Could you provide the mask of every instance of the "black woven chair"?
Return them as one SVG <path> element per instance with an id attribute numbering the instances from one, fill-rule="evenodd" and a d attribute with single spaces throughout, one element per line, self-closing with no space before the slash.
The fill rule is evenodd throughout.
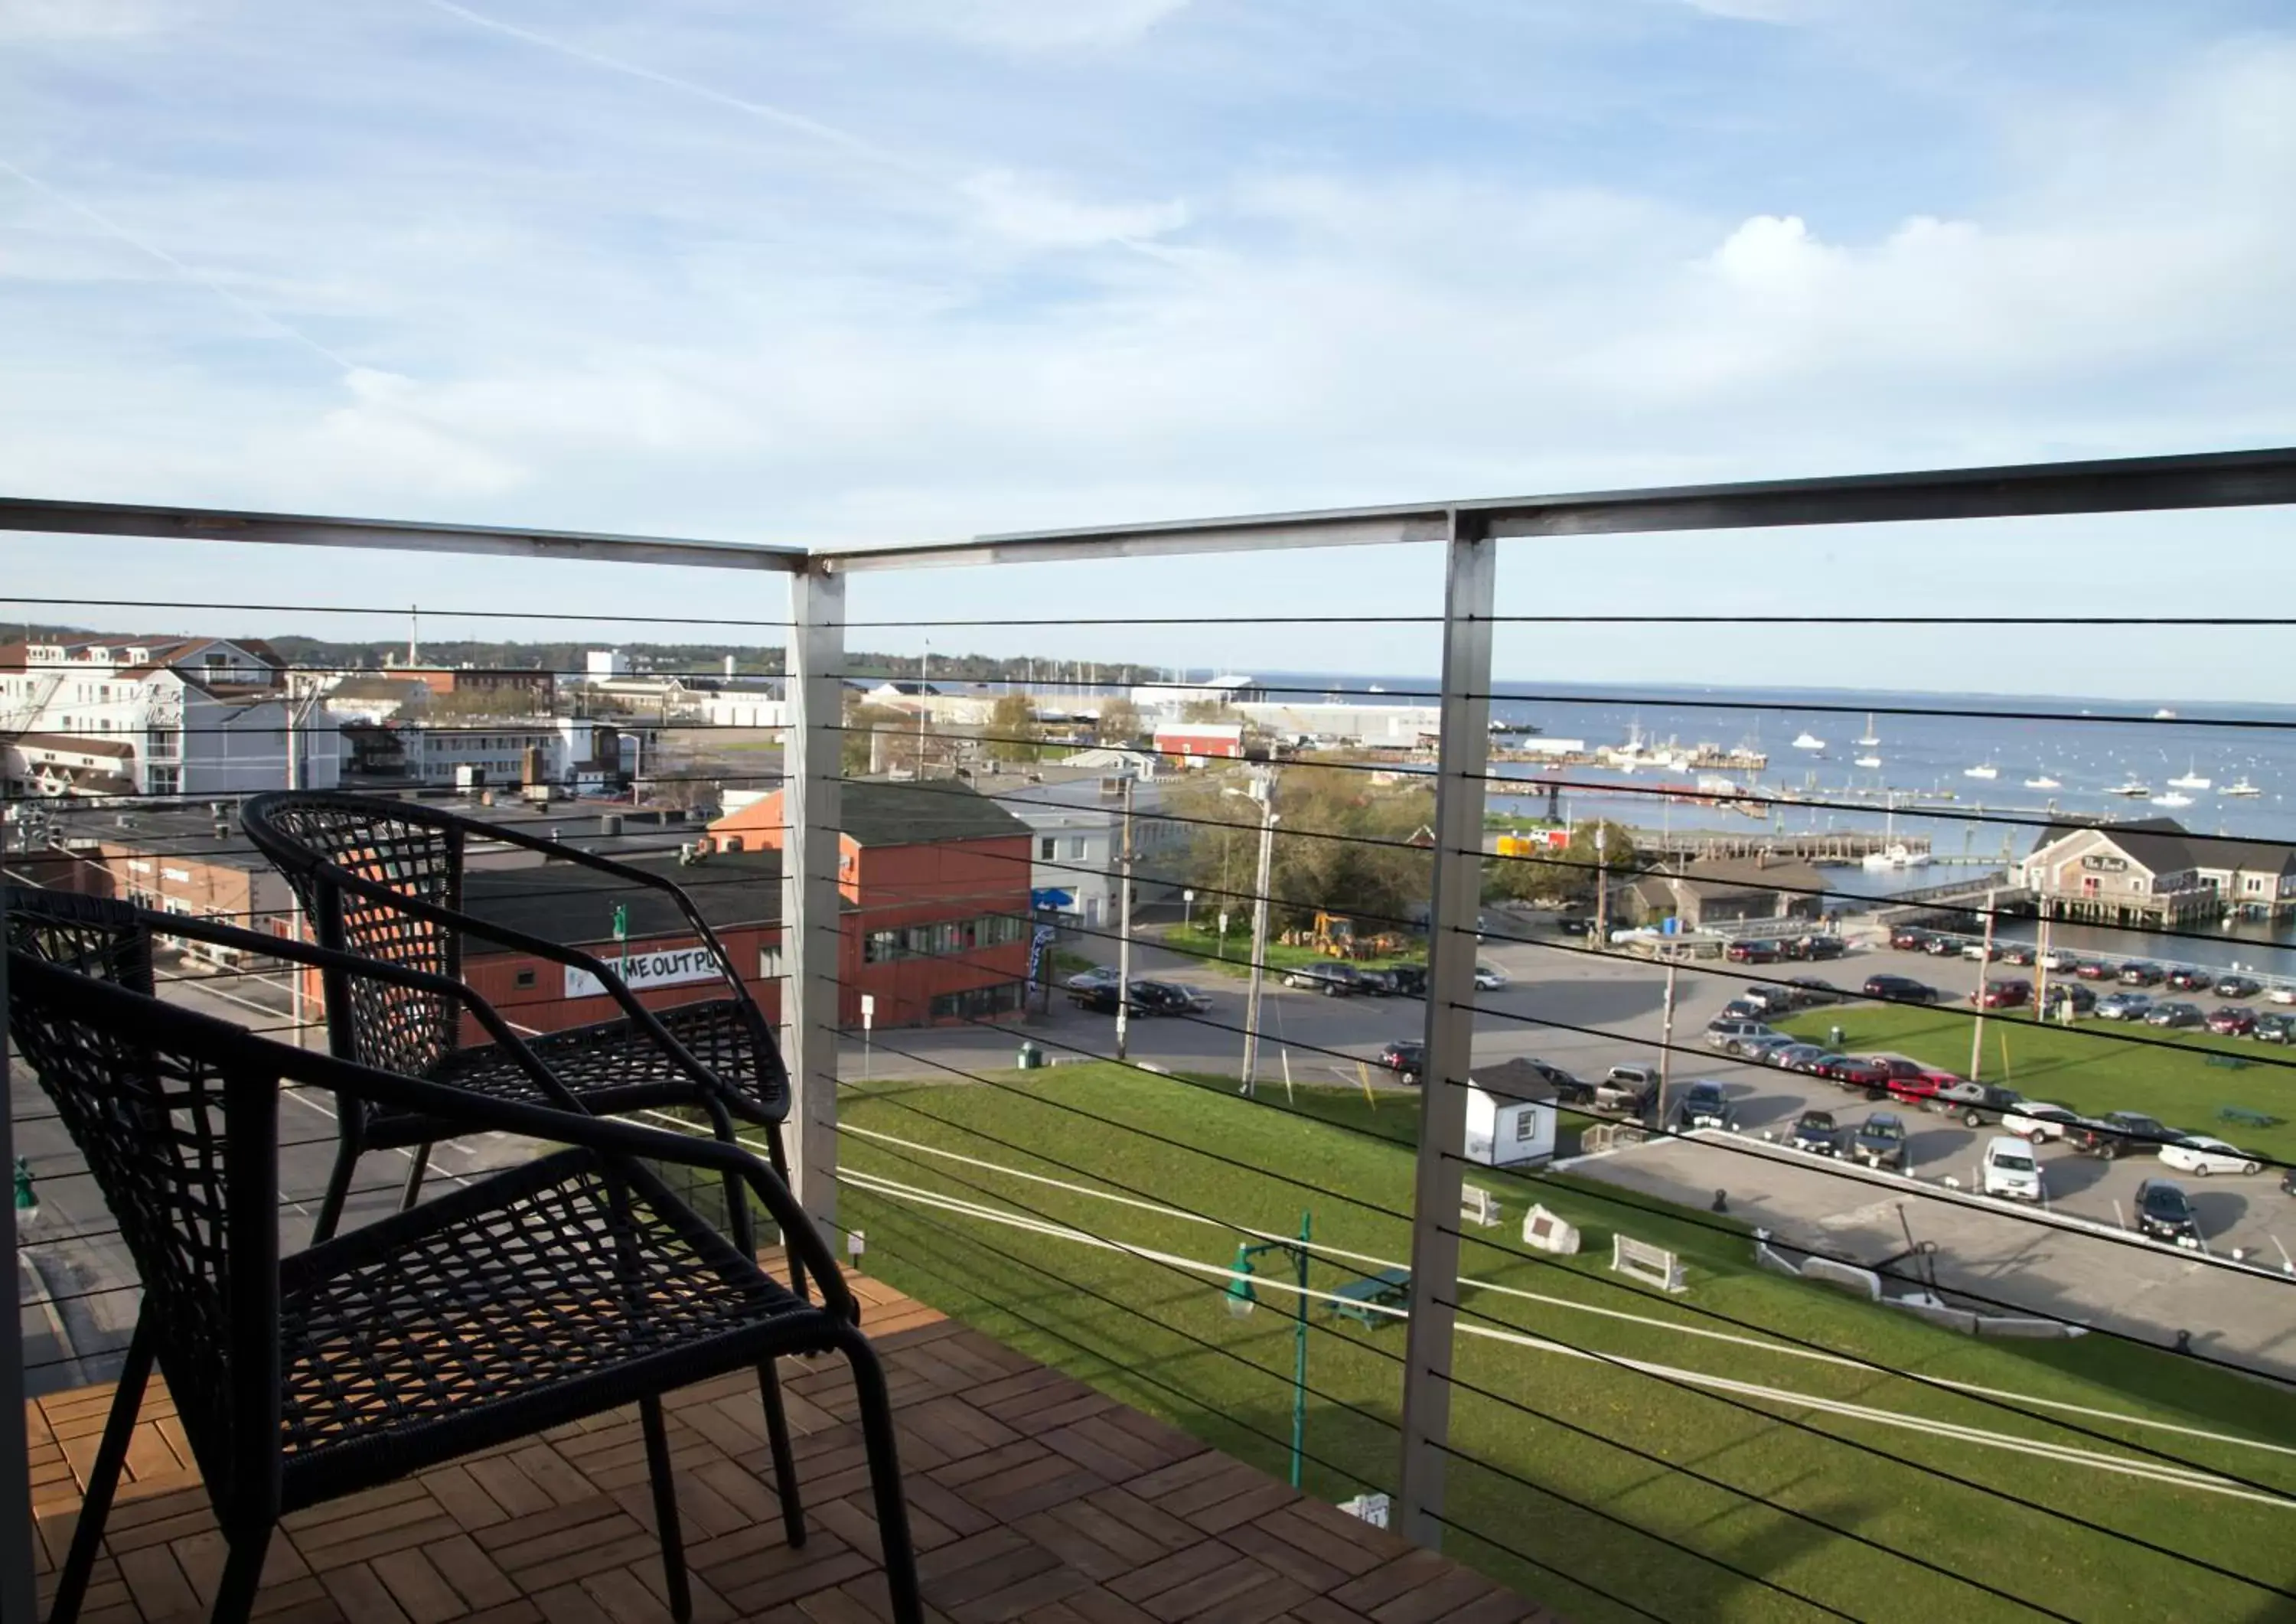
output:
<path id="1" fill-rule="evenodd" d="M 155 1362 L 166 1377 L 229 1548 L 211 1618 L 233 1624 L 249 1616 L 273 1527 L 282 1514 L 635 1400 L 640 1412 L 672 1613 L 685 1620 L 692 1606 L 660 1395 L 786 1354 L 840 1352 L 853 1367 L 894 1613 L 905 1624 L 922 1619 L 887 1387 L 835 1261 L 778 1177 L 738 1145 L 590 1116 L 482 998 L 432 976 L 107 902 L 12 890 L 6 898 L 11 1035 L 86 1157 L 141 1274 L 144 1297 L 49 1622 L 70 1624 L 80 1610 L 146 1382 Z M 153 929 L 294 959 L 350 983 L 375 983 L 467 1009 L 550 1104 L 475 1094 L 289 1047 L 148 996 Z M 332 1091 L 343 1104 L 408 1113 L 463 1131 L 500 1130 L 570 1146 L 283 1259 L 278 1245 L 278 1099 L 288 1082 Z M 824 1300 L 808 1301 L 799 1275 L 784 1287 L 670 1192 L 639 1158 L 738 1177 L 775 1218 Z"/>
<path id="2" fill-rule="evenodd" d="M 624 1011 L 619 1019 L 529 1038 L 530 1046 L 590 1111 L 611 1116 L 651 1109 L 700 1108 L 730 1143 L 735 1118 L 766 1130 L 772 1167 L 788 1177 L 780 1126 L 790 1110 L 789 1079 L 770 1029 L 725 947 L 685 891 L 664 876 L 500 824 L 471 819 L 434 804 L 342 794 L 290 791 L 253 797 L 242 808 L 243 831 L 296 890 L 321 947 L 460 981 L 466 939 L 480 939 L 589 973 Z M 505 842 L 666 896 L 716 963 L 726 993 L 656 1013 L 644 1008 L 610 967 L 587 953 L 471 917 L 463 906 L 465 854 L 472 841 Z M 331 1049 L 337 1058 L 521 1102 L 542 1097 L 499 1044 L 463 1045 L 459 1013 L 452 1001 L 339 972 L 324 979 Z M 358 1157 L 370 1149 L 412 1148 L 403 1206 L 414 1205 L 434 1140 L 453 1136 L 445 1123 L 383 1107 L 342 1111 L 337 1164 L 318 1210 L 316 1238 L 333 1234 Z M 727 1194 L 735 1243 L 753 1251 L 749 1205 L 730 1184 Z"/>

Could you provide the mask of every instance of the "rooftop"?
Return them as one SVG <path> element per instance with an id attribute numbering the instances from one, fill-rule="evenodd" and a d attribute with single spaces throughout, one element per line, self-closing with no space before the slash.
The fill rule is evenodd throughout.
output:
<path id="1" fill-rule="evenodd" d="M 961 1624 L 1158 1620 L 1161 1623 L 1497 1624 L 1554 1617 L 1447 1561 L 1352 1518 L 858 1274 L 850 1277 L 893 1390 L 908 1501 L 930 1618 Z M 256 1616 L 312 1624 L 650 1624 L 666 1619 L 639 1425 L 633 1407 L 478 1455 L 406 1480 L 289 1516 L 274 1542 Z M 754 1376 L 734 1375 L 673 1393 L 665 1403 L 698 1620 L 758 1620 L 762 1624 L 865 1624 L 888 1617 L 851 1383 L 841 1361 L 784 1362 L 782 1374 L 809 1524 L 807 1545 L 792 1550 L 782 1534 Z M 221 1568 L 222 1541 L 161 1383 L 147 1397 L 83 1618 L 94 1624 L 168 1624 L 201 1616 Z M 28 1404 L 42 1606 L 48 1602 L 111 1395 L 94 1386 Z"/>

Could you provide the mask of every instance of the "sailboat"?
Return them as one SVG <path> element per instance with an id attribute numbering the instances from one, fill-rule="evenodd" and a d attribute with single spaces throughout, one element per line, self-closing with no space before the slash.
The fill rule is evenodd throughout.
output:
<path id="1" fill-rule="evenodd" d="M 1871 871 L 1892 871 L 1928 865 L 1932 859 L 1928 852 L 1914 849 L 1894 838 L 1894 810 L 1885 819 L 1885 838 L 1890 842 L 1883 850 L 1866 854 L 1861 860 L 1862 868 Z"/>
<path id="2" fill-rule="evenodd" d="M 1853 742 L 1858 745 L 1869 748 L 1876 746 L 1880 743 L 1874 723 L 1874 713 L 1869 712 L 1864 735 Z"/>
<path id="3" fill-rule="evenodd" d="M 2023 780 L 2024 788 L 2038 790 L 2055 790 L 2062 787 L 2060 782 L 2045 772 L 2038 775 Z"/>
<path id="4" fill-rule="evenodd" d="M 2211 784 L 2211 779 L 2196 774 L 2196 761 L 2188 759 L 2188 768 L 2186 774 L 2166 781 L 2171 788 L 2178 790 L 2208 790 Z"/>
<path id="5" fill-rule="evenodd" d="M 2176 808 L 2188 807 L 2194 804 L 2193 797 L 2176 791 L 2171 791 L 2157 798 L 2154 804 L 2166 808 Z"/>
<path id="6" fill-rule="evenodd" d="M 1854 765 L 1862 768 L 1879 768 L 1882 764 L 1882 759 L 1878 755 L 1868 753 L 1855 758 Z"/>
<path id="7" fill-rule="evenodd" d="M 2251 798 L 2260 795 L 2261 790 L 2243 776 L 2234 783 L 2226 786 L 2219 793 L 2224 796 L 2236 798 Z"/>
<path id="8" fill-rule="evenodd" d="M 1792 748 L 1808 750 L 1823 750 L 1825 747 L 1825 742 L 1805 730 L 1798 734 L 1792 742 Z"/>
<path id="9" fill-rule="evenodd" d="M 1968 767 L 1964 770 L 1964 775 L 1973 779 L 1988 780 L 1997 779 L 1998 770 L 1997 765 L 1988 762 Z"/>
<path id="10" fill-rule="evenodd" d="M 2148 799 L 2152 792 L 2148 785 L 2132 778 L 2117 786 L 2110 787 L 2105 792 L 2112 795 L 2137 800 Z"/>

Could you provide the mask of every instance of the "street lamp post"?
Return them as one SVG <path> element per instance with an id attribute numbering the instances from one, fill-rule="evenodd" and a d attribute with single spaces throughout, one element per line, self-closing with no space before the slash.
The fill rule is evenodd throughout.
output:
<path id="1" fill-rule="evenodd" d="M 1270 1252 L 1288 1252 L 1295 1267 L 1298 1288 L 1295 1294 L 1294 1366 L 1289 1484 L 1295 1489 L 1301 1487 L 1307 1390 L 1308 1308 L 1308 1291 L 1311 1213 L 1303 1210 L 1297 1241 L 1277 1241 L 1238 1246 L 1226 1296 L 1229 1313 L 1239 1320 L 1249 1316 L 1258 1303 L 1252 1283 L 1252 1257 Z"/>
<path id="2" fill-rule="evenodd" d="M 1594 832 L 1594 845 L 1596 856 L 1597 884 L 1595 900 L 1595 951 L 1602 952 L 1607 946 L 1607 899 L 1606 825 L 1598 820 Z"/>

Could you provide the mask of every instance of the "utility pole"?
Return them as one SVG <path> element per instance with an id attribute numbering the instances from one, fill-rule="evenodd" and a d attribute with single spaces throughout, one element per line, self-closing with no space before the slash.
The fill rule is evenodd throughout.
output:
<path id="1" fill-rule="evenodd" d="M 915 781 L 922 782 L 925 775 L 925 746 L 927 710 L 926 693 L 929 679 L 930 644 L 927 640 L 921 658 L 918 690 L 917 754 L 914 776 Z"/>
<path id="2" fill-rule="evenodd" d="M 1984 906 L 1986 911 L 1982 953 L 1975 997 L 1976 1013 L 1972 1026 L 1972 1048 L 1968 1077 L 1972 1082 L 1980 1081 L 1985 1013 L 1985 991 L 1988 972 L 1991 966 L 1996 920 L 1995 906 L 1996 890 L 1988 890 Z"/>
<path id="3" fill-rule="evenodd" d="M 1667 1096 L 1670 1082 L 1672 1045 L 1671 1040 L 1674 1021 L 1678 963 L 1670 957 L 1667 964 L 1664 989 L 1659 1087 L 1656 1103 L 1656 1120 L 1652 1126 L 1663 1126 L 1666 1120 Z"/>
<path id="4" fill-rule="evenodd" d="M 2035 958 L 2035 977 L 2032 1017 L 2038 1022 L 2045 1021 L 2047 1015 L 2048 965 L 2051 956 L 2051 919 L 2047 898 L 2038 899 L 2038 922 Z"/>
<path id="5" fill-rule="evenodd" d="M 1135 779 L 1128 775 L 1122 782 L 1122 818 L 1119 903 L 1119 980 L 1115 1021 L 1115 1056 L 1119 1062 L 1128 1058 L 1129 997 L 1132 939 L 1133 812 Z"/>
<path id="6" fill-rule="evenodd" d="M 1599 820 L 1595 826 L 1594 842 L 1597 861 L 1597 885 L 1595 896 L 1595 928 L 1594 947 L 1597 952 L 1604 951 L 1607 944 L 1607 897 L 1606 824 Z"/>
<path id="7" fill-rule="evenodd" d="M 1263 1004 L 1271 888 L 1273 837 L 1278 817 L 1274 807 L 1274 778 L 1272 773 L 1259 778 L 1254 785 L 1263 810 L 1253 906 L 1252 944 L 1248 989 L 1242 1074 L 1240 1091 L 1248 1095 L 1254 1093 Z"/>

